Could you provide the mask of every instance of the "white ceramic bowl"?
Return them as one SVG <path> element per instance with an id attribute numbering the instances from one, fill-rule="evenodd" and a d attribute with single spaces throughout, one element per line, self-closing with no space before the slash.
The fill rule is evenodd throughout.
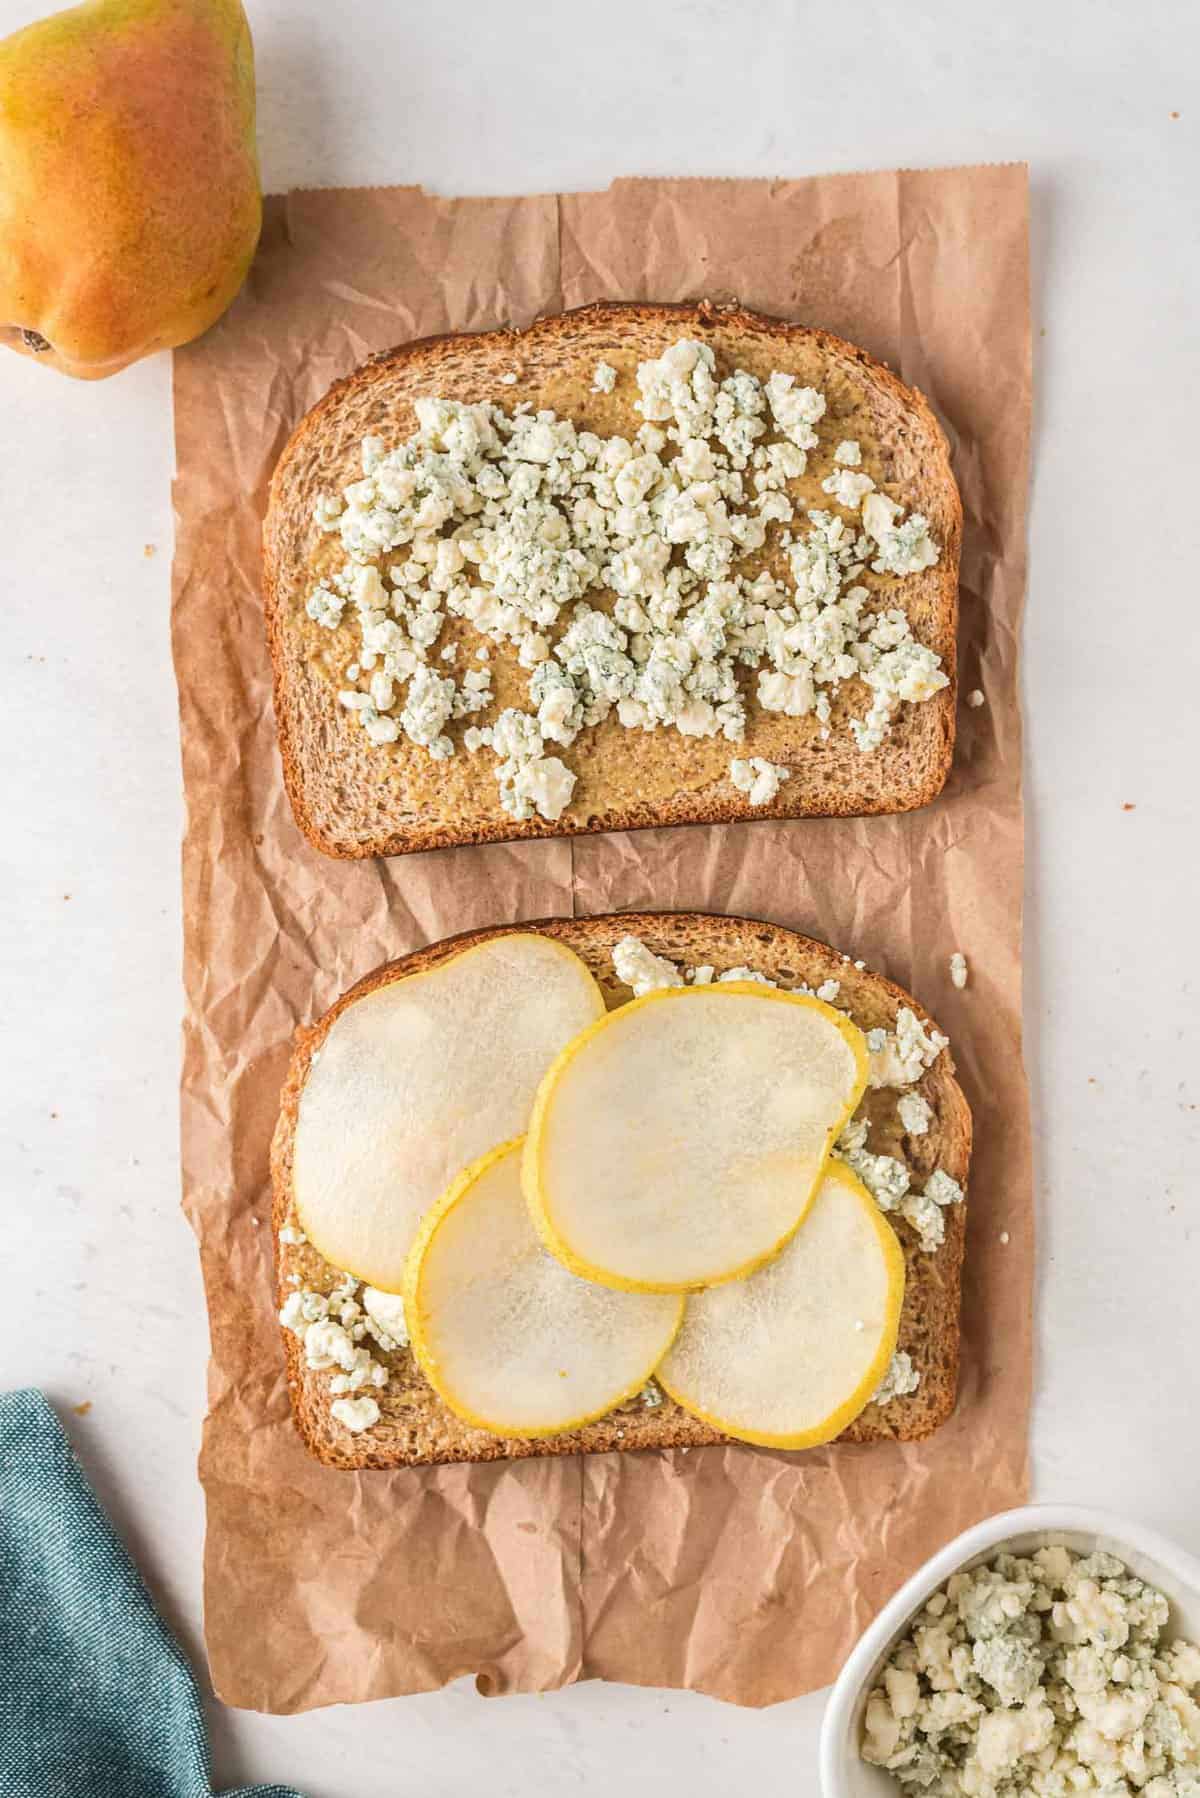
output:
<path id="1" fill-rule="evenodd" d="M 1068 1506 L 1036 1505 L 999 1514 L 960 1535 L 922 1567 L 890 1601 L 850 1654 L 834 1687 L 823 1720 L 820 1748 L 821 1785 L 824 1798 L 896 1798 L 901 1789 L 893 1776 L 860 1760 L 859 1747 L 865 1704 L 891 1652 L 927 1599 L 956 1571 L 973 1568 L 1002 1550 L 1020 1554 L 1058 1542 L 1084 1555 L 1099 1550 L 1114 1554 L 1135 1574 L 1161 1590 L 1172 1604 L 1168 1635 L 1200 1641 L 1200 1560 L 1132 1521 L 1100 1511 Z"/>

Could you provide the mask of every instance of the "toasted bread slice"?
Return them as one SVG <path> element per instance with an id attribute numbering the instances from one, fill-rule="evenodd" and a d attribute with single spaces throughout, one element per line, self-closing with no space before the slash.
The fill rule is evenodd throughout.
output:
<path id="1" fill-rule="evenodd" d="M 295 1423 L 309 1450 L 329 1466 L 354 1469 L 633 1449 L 700 1446 L 729 1440 L 667 1399 L 653 1407 L 637 1399 L 607 1417 L 562 1436 L 533 1440 L 497 1437 L 463 1423 L 442 1404 L 406 1351 L 376 1355 L 389 1369 L 388 1385 L 375 1395 L 382 1415 L 374 1427 L 354 1436 L 332 1417 L 327 1373 L 308 1370 L 300 1340 L 286 1329 L 282 1334 Z M 623 936 L 635 934 L 654 952 L 684 966 L 711 965 L 717 973 L 749 966 L 785 986 L 840 981 L 839 1003 L 864 1030 L 894 1027 L 898 1008 L 908 1005 L 925 1025 L 929 1017 L 900 987 L 854 964 L 826 945 L 772 924 L 698 913 L 626 913 L 582 919 L 545 921 L 517 927 L 541 932 L 569 946 L 591 969 L 610 1007 L 628 1002 L 631 993 L 614 975 L 610 953 Z M 892 1216 L 906 1259 L 907 1283 L 898 1341 L 921 1376 L 918 1390 L 882 1406 L 868 1405 L 841 1439 L 861 1443 L 882 1439 L 917 1440 L 932 1434 L 954 1408 L 959 1352 L 959 1311 L 966 1205 L 956 1203 L 945 1210 L 945 1240 L 934 1254 L 921 1249 L 909 1224 Z M 374 971 L 341 998 L 313 1028 L 299 1031 L 271 1151 L 278 1304 L 294 1289 L 293 1276 L 305 1287 L 329 1292 L 338 1276 L 310 1245 L 281 1242 L 278 1235 L 290 1216 L 292 1153 L 299 1099 L 311 1060 L 340 1010 L 381 984 L 430 967 L 495 931 L 480 931 L 442 941 Z M 938 1167 L 965 1188 L 971 1147 L 971 1117 L 947 1048 L 938 1056 L 916 1087 L 933 1112 L 927 1134 L 905 1138 L 892 1088 L 869 1091 L 858 1116 L 870 1116 L 872 1152 L 895 1155 L 910 1167 L 916 1188 Z"/>
<path id="2" fill-rule="evenodd" d="M 300 828 L 317 848 L 338 858 L 389 855 L 458 844 L 759 817 L 893 813 L 925 805 L 939 793 L 951 765 L 954 738 L 957 589 L 962 512 L 944 436 L 925 400 L 861 350 L 827 334 L 734 308 L 603 303 L 541 320 L 523 333 L 497 332 L 426 339 L 377 356 L 335 387 L 301 422 L 283 452 L 272 481 L 264 534 L 266 625 L 274 672 L 275 707 L 287 791 Z M 721 377 L 740 367 L 763 379 L 778 370 L 822 391 L 829 405 L 805 475 L 786 484 L 798 514 L 834 505 L 820 487 L 841 438 L 861 444 L 862 468 L 890 496 L 926 516 L 942 554 L 935 566 L 899 579 L 866 572 L 861 581 L 907 613 L 914 637 L 941 657 L 951 684 L 925 702 L 901 705 L 881 746 L 865 754 L 856 747 L 848 719 L 863 717 L 872 695 L 856 677 L 836 693 L 827 735 L 814 713 L 794 718 L 762 710 L 746 674 L 747 726 L 744 742 L 622 727 L 614 715 L 582 732 L 564 758 L 579 777 L 569 804 L 558 820 L 517 822 L 501 805 L 493 755 L 464 752 L 460 726 L 451 729 L 457 752 L 440 762 L 406 738 L 376 746 L 336 696 L 356 651 L 351 608 L 334 631 L 308 618 L 305 605 L 317 582 L 342 563 L 343 551 L 314 523 L 314 503 L 361 478 L 361 440 L 374 434 L 393 447 L 417 429 L 413 401 L 424 396 L 552 409 L 588 431 L 632 437 L 643 420 L 635 408 L 637 366 L 685 336 L 711 344 Z M 472 722 L 489 723 L 503 707 L 528 708 L 529 673 L 507 645 L 490 649 L 495 705 Z M 773 799 L 755 808 L 729 778 L 731 757 L 762 757 L 792 771 Z M 432 665 L 444 674 L 441 649 L 459 645 L 464 668 L 482 639 L 464 619 L 448 618 Z M 764 551 L 734 564 L 742 572 L 788 573 L 777 530 Z M 602 360 L 619 372 L 613 393 L 594 391 L 592 374 Z M 613 596 L 593 591 L 588 602 L 607 610 Z"/>

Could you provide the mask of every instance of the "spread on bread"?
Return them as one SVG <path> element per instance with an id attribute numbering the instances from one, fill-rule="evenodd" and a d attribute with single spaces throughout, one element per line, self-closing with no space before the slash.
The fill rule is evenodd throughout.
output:
<path id="1" fill-rule="evenodd" d="M 1105 1551 L 1084 1555 L 1051 1543 L 1024 1557 L 1002 1552 L 988 1563 L 956 1574 L 928 1600 L 890 1656 L 866 1705 L 861 1744 L 863 1759 L 894 1774 L 901 1791 L 947 1798 L 1062 1798 L 1082 1792 L 1150 1798 L 1193 1798 L 1200 1788 L 1200 1646 L 1181 1640 L 1164 1641 L 1171 1613 L 1166 1597 Z"/>
<path id="2" fill-rule="evenodd" d="M 362 441 L 362 479 L 317 501 L 315 521 L 341 551 L 303 598 L 309 620 L 335 636 L 340 702 L 380 748 L 404 737 L 436 759 L 491 750 L 502 806 L 513 819 L 558 819 L 571 802 L 578 774 L 561 756 L 585 730 L 611 717 L 630 730 L 743 740 L 749 705 L 792 718 L 812 718 L 821 738 L 831 735 L 832 696 L 854 679 L 866 690 L 848 730 L 864 755 L 879 749 L 900 706 L 925 702 L 949 683 L 939 655 L 915 639 L 904 607 L 905 579 L 935 565 L 940 553 L 926 518 L 887 491 L 887 471 L 866 472 L 860 443 L 821 429 L 827 398 L 783 371 L 761 378 L 736 367 L 722 378 L 711 346 L 685 337 L 626 377 L 601 361 L 592 388 L 605 396 L 629 382 L 630 435 L 600 436 L 551 411 L 419 396 L 416 431 L 403 442 Z M 495 716 L 488 643 L 513 647 L 528 678 L 527 705 L 505 705 Z M 729 778 L 754 806 L 770 803 L 788 770 L 759 758 L 733 759 Z M 460 667 L 460 643 L 440 644 L 448 616 L 473 626 L 479 645 Z M 797 505 L 797 483 L 819 457 L 823 505 Z"/>
<path id="3" fill-rule="evenodd" d="M 380 1397 L 406 1351 L 450 1411 L 473 1429 L 512 1439 L 561 1435 L 618 1410 L 660 1408 L 664 1389 L 683 1411 L 728 1436 L 782 1447 L 804 1447 L 836 1436 L 864 1409 L 916 1391 L 921 1376 L 896 1340 L 905 1285 L 905 1255 L 885 1211 L 905 1220 L 929 1250 L 944 1206 L 962 1198 L 961 1186 L 938 1168 L 914 1194 L 906 1165 L 868 1150 L 868 1112 L 898 1085 L 897 1122 L 916 1139 L 929 1131 L 933 1110 L 915 1087 L 946 1041 L 901 1006 L 893 1030 L 862 1031 L 837 1004 L 841 980 L 780 985 L 756 968 L 678 967 L 633 935 L 610 939 L 613 971 L 635 996 L 609 1010 L 587 965 L 563 943 L 532 930 L 492 935 L 408 976 L 369 982 L 339 1004 L 308 1048 L 291 1141 L 290 1207 L 278 1234 L 293 1256 L 279 1322 L 299 1340 L 306 1370 L 326 1377 L 332 1421 L 352 1437 L 369 1433 L 382 1417 Z"/>

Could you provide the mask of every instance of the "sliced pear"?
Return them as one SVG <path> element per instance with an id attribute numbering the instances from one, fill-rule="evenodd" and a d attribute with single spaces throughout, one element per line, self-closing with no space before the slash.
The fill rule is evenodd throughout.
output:
<path id="1" fill-rule="evenodd" d="M 894 1353 L 904 1292 L 904 1258 L 896 1236 L 864 1186 L 842 1163 L 830 1162 L 808 1216 L 779 1255 L 746 1280 L 709 1290 L 688 1300 L 683 1326 L 655 1376 L 673 1399 L 692 1414 L 732 1437 L 765 1446 L 796 1450 L 828 1442 L 848 1426 L 872 1398 Z"/>
<path id="2" fill-rule="evenodd" d="M 604 1012 L 603 997 L 586 966 L 571 950 L 544 936 L 526 931 L 489 938 L 426 971 L 382 985 L 346 1007 L 335 1019 L 310 1067 L 300 1098 L 293 1147 L 293 1185 L 298 1219 L 311 1242 L 330 1263 L 385 1291 L 399 1291 L 417 1224 L 460 1169 L 486 1150 L 524 1131 L 539 1081 L 561 1048 Z"/>
<path id="3" fill-rule="evenodd" d="M 657 990 L 599 1019 L 561 1053 L 542 1082 L 533 1109 L 524 1155 L 523 1181 L 534 1220 L 547 1247 L 575 1274 L 622 1290 L 687 1292 L 746 1275 L 777 1251 L 797 1227 L 812 1198 L 833 1142 L 864 1091 L 869 1061 L 864 1036 L 844 1015 L 816 999 L 744 981 Z"/>
<path id="4" fill-rule="evenodd" d="M 616 1292 L 576 1278 L 545 1250 L 535 1230 L 520 1186 L 520 1140 L 486 1153 L 459 1176 L 425 1218 L 409 1258 L 405 1290 L 405 1312 L 415 1357 L 443 1401 L 464 1421 L 495 1434 L 535 1438 L 571 1430 L 604 1415 L 641 1390 L 670 1346 L 682 1318 L 684 1301 L 673 1295 Z"/>

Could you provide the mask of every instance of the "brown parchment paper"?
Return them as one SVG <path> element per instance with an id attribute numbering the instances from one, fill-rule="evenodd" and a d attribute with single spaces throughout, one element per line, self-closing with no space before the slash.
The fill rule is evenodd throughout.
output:
<path id="1" fill-rule="evenodd" d="M 588 1677 L 694 1688 L 756 1706 L 827 1683 L 868 1619 L 920 1560 L 962 1527 L 1025 1496 L 1031 1352 L 1032 1214 L 1029 1119 L 1020 1050 L 1021 795 L 1017 671 L 1030 406 L 1026 171 L 1009 166 L 764 182 L 625 181 L 600 194 L 448 201 L 411 189 L 301 193 L 269 202 L 263 243 L 245 292 L 216 330 L 175 356 L 177 541 L 173 617 L 187 807 L 184 871 L 186 1012 L 182 1102 L 184 1205 L 199 1239 L 211 1319 L 210 1403 L 200 1463 L 207 1496 L 206 1625 L 214 1687 L 227 1703 L 279 1712 L 422 1690 L 474 1673 L 488 1692 L 543 1689 Z M 629 906 L 700 907 L 757 915 L 822 936 L 914 989 L 948 1030 L 975 1116 L 960 1404 L 951 1422 L 927 1445 L 838 1447 L 798 1456 L 738 1448 L 351 1475 L 321 1468 L 293 1434 L 271 1295 L 267 1149 L 292 1031 L 378 962 L 468 926 Z M 962 711 L 955 773 L 936 805 L 904 818 L 700 828 L 451 851 L 364 865 L 322 859 L 298 835 L 281 788 L 259 597 L 259 523 L 271 465 L 301 413 L 366 355 L 413 335 L 493 327 L 602 297 L 677 299 L 721 297 L 828 328 L 864 345 L 931 396 L 950 435 L 966 511 L 960 668 L 963 690 L 982 687 L 987 706 Z M 956 948 L 971 961 L 967 991 L 952 988 L 946 962 Z"/>

